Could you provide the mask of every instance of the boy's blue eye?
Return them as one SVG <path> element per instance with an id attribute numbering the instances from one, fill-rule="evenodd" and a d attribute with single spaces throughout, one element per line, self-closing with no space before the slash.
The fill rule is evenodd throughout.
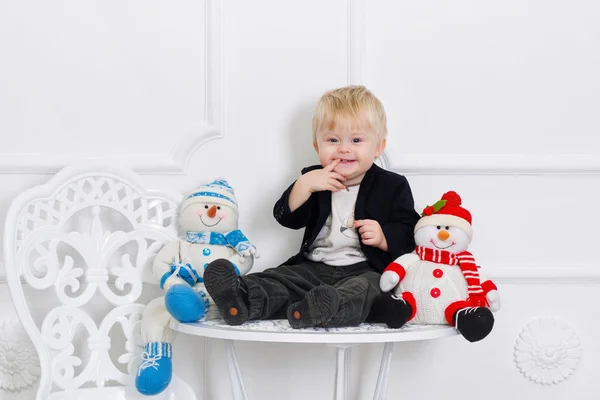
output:
<path id="1" fill-rule="evenodd" d="M 328 140 L 329 142 L 336 143 L 337 141 L 337 139 L 332 138 Z"/>
<path id="2" fill-rule="evenodd" d="M 351 141 L 354 143 L 357 143 L 361 142 L 361 139 L 357 138 L 355 138 Z"/>

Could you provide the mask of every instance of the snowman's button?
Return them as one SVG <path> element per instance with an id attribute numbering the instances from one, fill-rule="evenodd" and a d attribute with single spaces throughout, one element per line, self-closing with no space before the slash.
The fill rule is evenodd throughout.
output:
<path id="1" fill-rule="evenodd" d="M 237 316 L 238 312 L 238 310 L 236 308 L 232 307 L 231 309 L 230 307 L 229 314 L 232 316 Z"/>
<path id="2" fill-rule="evenodd" d="M 441 278 L 443 275 L 443 271 L 440 269 L 435 269 L 433 272 L 433 276 L 437 278 Z"/>
<path id="3" fill-rule="evenodd" d="M 438 298 L 441 294 L 441 293 L 440 289 L 436 288 L 432 288 L 434 289 L 431 289 L 430 294 L 433 298 Z"/>
<path id="4" fill-rule="evenodd" d="M 205 256 L 210 256 L 211 252 L 211 250 L 207 248 L 205 248 L 202 250 L 202 254 Z"/>
<path id="5" fill-rule="evenodd" d="M 209 263 L 205 263 L 203 267 L 203 269 L 206 269 L 208 267 Z"/>

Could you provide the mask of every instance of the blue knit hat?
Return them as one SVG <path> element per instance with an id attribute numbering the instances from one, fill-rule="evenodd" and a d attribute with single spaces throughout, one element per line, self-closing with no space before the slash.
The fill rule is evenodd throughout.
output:
<path id="1" fill-rule="evenodd" d="M 238 207 L 233 188 L 229 185 L 225 179 L 217 178 L 214 181 L 208 184 L 201 186 L 189 195 L 187 197 L 184 201 L 181 207 L 181 212 L 190 205 L 196 203 L 207 203 L 224 205 L 232 208 L 238 214 Z"/>

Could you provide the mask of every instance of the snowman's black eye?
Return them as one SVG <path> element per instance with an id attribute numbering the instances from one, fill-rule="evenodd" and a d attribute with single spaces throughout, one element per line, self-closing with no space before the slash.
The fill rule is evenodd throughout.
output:
<path id="1" fill-rule="evenodd" d="M 450 230 L 448 229 L 451 227 L 447 226 L 445 228 L 446 230 Z"/>
<path id="2" fill-rule="evenodd" d="M 207 205 L 205 205 L 205 209 L 208 209 L 210 207 Z"/>
<path id="3" fill-rule="evenodd" d="M 220 210 L 222 208 L 219 206 L 217 206 L 217 210 Z"/>
<path id="4" fill-rule="evenodd" d="M 437 226 L 438 231 L 440 228 L 441 230 L 441 226 Z"/>

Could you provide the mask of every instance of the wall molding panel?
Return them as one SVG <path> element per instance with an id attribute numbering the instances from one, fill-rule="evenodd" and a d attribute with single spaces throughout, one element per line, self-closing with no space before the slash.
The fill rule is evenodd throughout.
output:
<path id="1" fill-rule="evenodd" d="M 408 154 L 391 155 L 389 151 L 382 156 L 382 163 L 388 169 L 407 175 L 600 175 L 600 157 L 592 156 L 556 155 L 498 154 Z"/>
<path id="2" fill-rule="evenodd" d="M 366 13 L 367 9 L 366 4 L 366 0 L 347 0 L 347 51 L 348 63 L 347 82 L 349 85 L 354 84 L 363 84 L 366 80 Z"/>
<path id="3" fill-rule="evenodd" d="M 600 175 L 600 156 L 594 155 L 581 155 L 559 154 L 544 155 L 528 154 L 484 154 L 480 153 L 466 154 L 401 153 L 392 155 L 388 148 L 381 157 L 381 162 L 385 168 L 407 175 Z M 367 54 L 367 5 L 365 0 L 348 0 L 348 84 L 361 84 L 368 85 Z"/>
<path id="4" fill-rule="evenodd" d="M 163 153 L 136 153 L 112 155 L 108 154 L 74 154 L 0 153 L 0 174 L 27 174 L 31 173 L 46 174 L 54 174 L 67 165 L 76 163 L 95 162 L 105 162 L 116 163 L 130 168 L 139 173 L 146 174 L 185 174 L 190 158 L 197 149 L 209 141 L 216 139 L 223 138 L 224 116 L 223 65 L 222 24 L 222 15 L 221 0 L 205 0 L 205 44 L 204 48 L 205 72 L 203 80 L 205 84 L 204 121 L 191 126 L 185 131 L 175 135 L 178 139 L 170 150 Z"/>
<path id="5" fill-rule="evenodd" d="M 600 283 L 600 265 L 596 266 L 572 266 L 542 265 L 534 266 L 499 265 L 495 266 L 483 267 L 486 277 L 492 278 L 495 282 L 515 284 L 546 283 L 553 283 L 557 284 L 574 283 L 582 284 L 595 283 Z"/>

